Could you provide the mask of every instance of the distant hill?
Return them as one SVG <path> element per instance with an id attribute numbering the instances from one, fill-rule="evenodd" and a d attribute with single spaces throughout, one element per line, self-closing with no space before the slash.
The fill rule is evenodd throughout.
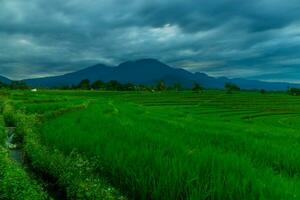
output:
<path id="1" fill-rule="evenodd" d="M 185 87 L 192 87 L 193 83 L 196 82 L 207 88 L 223 89 L 226 82 L 234 83 L 238 85 L 243 89 L 255 89 L 278 90 L 285 90 L 289 87 L 300 87 L 300 84 L 266 82 L 254 80 L 238 79 L 231 79 L 224 77 L 218 78 L 209 76 L 204 73 L 192 73 L 180 68 L 174 68 L 154 59 L 143 59 L 141 60 L 124 62 L 115 67 L 108 66 L 101 64 L 96 65 L 74 72 L 59 76 L 31 79 L 23 80 L 29 85 L 35 87 L 43 87 L 64 86 L 77 84 L 84 79 L 88 79 L 91 81 L 100 80 L 104 81 L 117 80 L 123 83 L 130 82 L 136 84 L 154 85 L 160 80 L 164 80 L 168 86 L 176 83 L 180 83 Z"/>
<path id="2" fill-rule="evenodd" d="M 5 77 L 0 75 L 0 82 L 7 84 L 10 84 L 11 82 L 11 80 Z"/>

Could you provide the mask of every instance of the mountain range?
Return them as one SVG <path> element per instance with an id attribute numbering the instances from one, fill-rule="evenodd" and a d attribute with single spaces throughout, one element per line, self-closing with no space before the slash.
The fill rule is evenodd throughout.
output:
<path id="1" fill-rule="evenodd" d="M 10 84 L 11 82 L 11 80 L 3 76 L 0 76 L 0 81 L 1 83 Z"/>
<path id="2" fill-rule="evenodd" d="M 114 67 L 101 64 L 99 64 L 74 72 L 58 76 L 29 79 L 22 80 L 32 87 L 49 87 L 60 86 L 75 85 L 84 79 L 88 79 L 92 82 L 97 80 L 101 80 L 106 82 L 112 80 L 116 80 L 123 83 L 128 83 L 128 82 L 136 84 L 152 85 L 156 84 L 159 80 L 164 80 L 167 85 L 172 85 L 179 82 L 183 87 L 190 88 L 196 82 L 207 88 L 222 89 L 224 88 L 224 84 L 228 82 L 236 84 L 242 89 L 254 89 L 277 90 L 285 90 L 289 87 L 300 87 L 300 84 L 287 83 L 281 82 L 267 82 L 255 80 L 250 80 L 239 78 L 231 79 L 224 77 L 211 77 L 204 73 L 198 73 L 200 72 L 193 73 L 180 68 L 174 68 L 154 59 L 140 59 L 142 60 L 124 62 L 119 65 Z M 10 80 L 4 77 L 0 76 L 0 82 L 10 83 Z"/>

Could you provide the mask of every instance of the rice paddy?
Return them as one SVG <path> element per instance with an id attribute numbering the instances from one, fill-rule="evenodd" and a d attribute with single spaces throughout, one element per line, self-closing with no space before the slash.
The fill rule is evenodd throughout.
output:
<path id="1" fill-rule="evenodd" d="M 36 93 L 17 91 L 11 92 L 7 97 L 6 103 L 13 107 L 14 113 L 9 115 L 3 111 L 6 120 L 16 125 L 23 139 L 21 143 L 35 170 L 51 175 L 67 193 L 66 198 L 75 199 L 191 199 L 300 199 L 300 97 L 279 93 L 237 92 L 229 95 L 222 91 L 210 91 L 199 93 L 187 92 L 126 92 L 40 91 Z M 63 170 L 68 164 L 66 160 L 75 160 L 76 169 Z M 99 187 L 90 186 L 98 183 Z M 77 175 L 76 170 L 83 171 Z"/>

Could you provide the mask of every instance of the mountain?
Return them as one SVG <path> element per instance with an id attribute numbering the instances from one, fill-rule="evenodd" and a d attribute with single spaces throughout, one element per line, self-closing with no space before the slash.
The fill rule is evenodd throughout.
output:
<path id="1" fill-rule="evenodd" d="M 74 72 L 63 75 L 57 76 L 47 77 L 41 78 L 29 79 L 23 80 L 29 85 L 35 87 L 44 87 L 65 86 L 78 84 L 81 80 L 85 79 L 89 79 L 90 81 L 101 80 L 109 80 L 104 77 L 109 77 L 112 73 L 113 72 L 113 68 L 100 64 L 98 64 L 91 67 L 90 67 Z"/>
<path id="2" fill-rule="evenodd" d="M 143 59 L 141 60 L 124 62 L 115 67 L 108 66 L 100 64 L 96 65 L 74 72 L 59 76 L 31 79 L 23 80 L 29 85 L 35 87 L 47 87 L 73 85 L 77 84 L 84 79 L 88 79 L 92 82 L 98 80 L 106 81 L 117 80 L 123 83 L 131 82 L 132 83 L 139 84 L 154 85 L 160 80 L 164 80 L 167 85 L 172 85 L 176 83 L 179 83 L 185 87 L 192 87 L 195 81 L 207 88 L 223 89 L 225 83 L 229 82 L 237 84 L 243 89 L 254 89 L 277 90 L 285 90 L 289 87 L 300 87 L 300 84 L 281 83 L 257 81 L 258 80 L 236 79 L 231 79 L 224 77 L 220 77 L 218 78 L 209 76 L 204 73 L 193 73 L 180 68 L 174 68 L 154 59 Z"/>
<path id="3" fill-rule="evenodd" d="M 9 79 L 5 77 L 0 75 L 0 82 L 7 84 L 10 84 L 12 81 Z"/>
<path id="4" fill-rule="evenodd" d="M 153 59 L 143 59 L 136 61 L 130 61 L 122 63 L 116 67 L 112 67 L 100 64 L 96 65 L 74 72 L 59 76 L 40 78 L 30 79 L 24 80 L 27 84 L 36 87 L 48 87 L 69 85 L 73 85 L 77 84 L 84 79 L 88 79 L 92 82 L 97 80 L 108 81 L 113 80 L 117 80 L 123 83 L 127 83 L 129 82 L 137 84 L 155 84 L 158 80 L 163 80 L 169 85 L 179 82 L 185 86 L 190 87 L 195 80 L 194 74 L 182 69 L 177 68 L 173 68 L 157 60 Z"/>

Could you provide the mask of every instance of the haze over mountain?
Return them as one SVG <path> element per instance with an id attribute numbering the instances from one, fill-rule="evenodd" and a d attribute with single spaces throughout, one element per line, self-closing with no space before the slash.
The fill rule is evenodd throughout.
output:
<path id="1" fill-rule="evenodd" d="M 69 86 L 78 84 L 82 79 L 88 79 L 93 82 L 93 81 L 100 80 L 104 81 L 117 80 L 123 83 L 129 83 L 151 85 L 155 85 L 160 80 L 164 80 L 168 86 L 176 83 L 180 83 L 185 87 L 190 88 L 196 82 L 207 88 L 212 88 L 223 89 L 225 83 L 230 82 L 238 84 L 243 89 L 255 89 L 278 90 L 285 90 L 289 87 L 299 87 L 300 85 L 287 83 L 275 83 L 242 79 L 229 79 L 225 77 L 217 78 L 209 76 L 204 73 L 193 73 L 180 68 L 174 68 L 154 59 L 143 59 L 141 60 L 124 62 L 119 65 L 114 67 L 101 64 L 99 64 L 74 72 L 59 76 L 23 80 L 28 84 L 35 87 Z"/>

